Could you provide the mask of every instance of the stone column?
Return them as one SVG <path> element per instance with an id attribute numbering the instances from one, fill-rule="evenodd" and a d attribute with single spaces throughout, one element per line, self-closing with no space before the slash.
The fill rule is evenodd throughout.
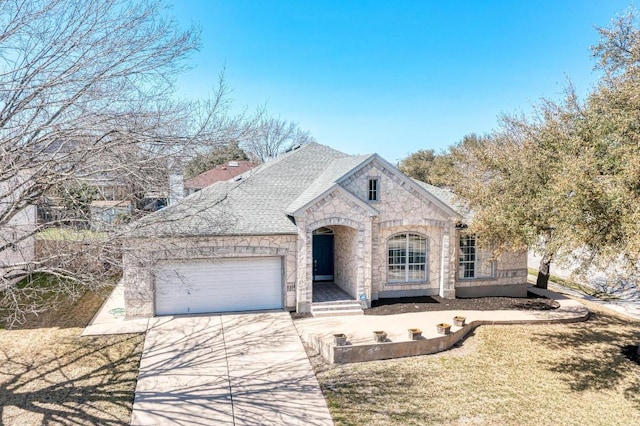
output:
<path id="1" fill-rule="evenodd" d="M 363 223 L 364 229 L 359 230 L 358 234 L 362 236 L 362 240 L 363 244 L 362 253 L 358 260 L 359 267 L 362 271 L 362 278 L 358 280 L 359 286 L 359 291 L 357 296 L 361 303 L 363 309 L 369 308 L 371 305 L 372 293 L 372 271 L 374 262 L 373 261 L 373 217 L 371 219 Z M 365 294 L 365 300 L 360 300 L 361 294 Z"/>
<path id="2" fill-rule="evenodd" d="M 140 317 L 151 317 L 155 315 L 154 292 L 154 275 L 151 267 L 152 263 L 151 257 L 149 253 L 139 249 L 137 250 L 125 250 L 123 257 L 123 276 L 122 280 L 124 288 L 125 300 L 125 318 Z"/>
<path id="3" fill-rule="evenodd" d="M 303 224 L 299 224 L 297 251 L 297 275 L 296 298 L 296 311 L 300 313 L 306 313 L 310 312 L 312 300 L 312 278 L 311 274 L 312 268 L 312 231 L 308 231 Z"/>
<path id="4" fill-rule="evenodd" d="M 455 246 L 452 241 L 455 243 L 455 227 L 444 225 L 441 229 L 442 233 L 441 256 L 440 284 L 439 295 L 444 298 L 455 298 L 455 273 L 454 260 L 456 255 Z"/>

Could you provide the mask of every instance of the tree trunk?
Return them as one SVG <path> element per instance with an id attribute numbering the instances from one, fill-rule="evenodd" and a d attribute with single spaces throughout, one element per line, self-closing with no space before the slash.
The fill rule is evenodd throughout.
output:
<path id="1" fill-rule="evenodd" d="M 542 256 L 538 270 L 538 274 L 536 284 L 536 288 L 547 289 L 550 276 L 550 267 L 552 259 L 553 259 L 554 253 L 548 250 L 548 245 L 551 239 L 551 228 L 545 230 L 545 231 L 542 235 L 544 251 Z"/>
<path id="2" fill-rule="evenodd" d="M 543 256 L 540 262 L 538 276 L 537 274 L 536 288 L 547 289 L 550 275 L 550 267 L 551 261 L 547 256 Z"/>

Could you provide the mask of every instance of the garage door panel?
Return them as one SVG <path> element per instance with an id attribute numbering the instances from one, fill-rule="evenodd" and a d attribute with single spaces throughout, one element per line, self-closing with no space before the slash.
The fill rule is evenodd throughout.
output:
<path id="1" fill-rule="evenodd" d="M 282 308 L 282 282 L 281 259 L 273 257 L 264 258 L 249 258 L 217 259 L 213 261 L 177 261 L 164 264 L 156 272 L 156 314 L 160 315 L 268 309 Z"/>

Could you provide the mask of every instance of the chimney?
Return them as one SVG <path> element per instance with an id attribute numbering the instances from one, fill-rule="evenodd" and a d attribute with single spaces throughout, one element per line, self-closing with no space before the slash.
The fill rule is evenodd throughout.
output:
<path id="1" fill-rule="evenodd" d="M 179 170 L 171 170 L 169 176 L 169 198 L 168 202 L 170 206 L 178 202 L 184 198 L 184 185 L 182 172 Z"/>

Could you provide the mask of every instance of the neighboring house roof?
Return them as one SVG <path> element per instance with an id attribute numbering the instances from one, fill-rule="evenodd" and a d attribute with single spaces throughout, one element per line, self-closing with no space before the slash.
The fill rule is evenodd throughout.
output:
<path id="1" fill-rule="evenodd" d="M 39 150 L 44 154 L 53 154 L 68 153 L 77 151 L 80 144 L 80 142 L 76 140 L 63 140 L 61 139 L 49 140 L 45 140 L 39 141 L 35 144 L 35 151 Z"/>
<path id="2" fill-rule="evenodd" d="M 185 189 L 190 189 L 199 190 L 220 181 L 225 181 L 254 168 L 257 165 L 249 161 L 230 161 L 225 163 L 193 177 L 185 181 L 184 186 Z"/>
<path id="3" fill-rule="evenodd" d="M 186 198 L 180 202 L 149 215 L 131 224 L 128 229 L 130 237 L 171 236 L 237 235 L 296 234 L 298 230 L 291 216 L 327 192 L 334 190 L 340 181 L 372 161 L 377 161 L 385 167 L 395 168 L 375 154 L 360 156 L 352 156 L 316 143 L 308 143 L 231 180 L 216 183 Z M 456 209 L 446 200 L 441 200 L 438 192 L 406 178 L 408 183 L 427 195 L 445 210 L 457 216 Z"/>

